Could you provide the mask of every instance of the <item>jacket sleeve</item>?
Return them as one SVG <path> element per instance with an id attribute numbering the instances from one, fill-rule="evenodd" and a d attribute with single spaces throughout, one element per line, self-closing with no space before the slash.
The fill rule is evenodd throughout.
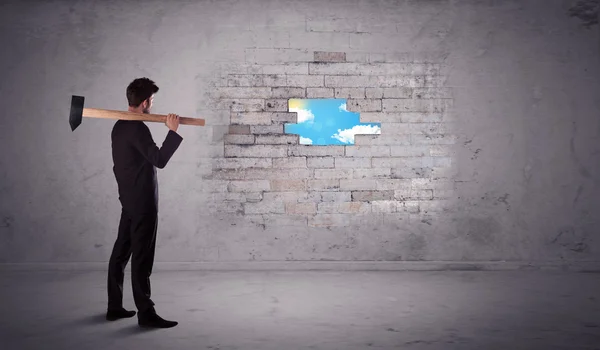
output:
<path id="1" fill-rule="evenodd" d="M 179 134 L 171 130 L 168 132 L 161 148 L 158 148 L 153 139 L 149 129 L 145 124 L 140 124 L 136 126 L 134 134 L 131 141 L 136 149 L 152 164 L 156 167 L 161 169 L 165 167 L 170 159 L 181 143 L 183 139 Z"/>

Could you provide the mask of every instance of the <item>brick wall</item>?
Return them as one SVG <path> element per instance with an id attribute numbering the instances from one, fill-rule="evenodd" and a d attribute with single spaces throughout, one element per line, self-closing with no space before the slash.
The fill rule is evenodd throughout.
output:
<path id="1" fill-rule="evenodd" d="M 255 63 L 221 65 L 214 85 L 209 94 L 212 109 L 225 111 L 229 124 L 213 141 L 213 147 L 223 147 L 223 152 L 212 160 L 212 172 L 204 177 L 213 202 L 209 207 L 213 213 L 241 216 L 259 225 L 327 227 L 356 225 L 368 217 L 375 223 L 399 216 L 420 221 L 431 212 L 449 210 L 454 188 L 451 146 L 457 141 L 451 130 L 452 91 L 444 86 L 444 78 L 441 74 L 442 60 L 431 55 L 395 54 L 348 55 L 342 52 L 319 52 L 309 58 L 305 55 L 288 62 L 290 52 L 270 53 L 271 60 L 257 59 Z M 287 110 L 290 98 L 347 98 L 347 110 L 360 113 L 361 122 L 381 122 L 381 135 L 356 135 L 355 145 L 312 146 L 299 144 L 299 135 L 284 134 L 284 123 L 296 123 L 297 115 Z"/>

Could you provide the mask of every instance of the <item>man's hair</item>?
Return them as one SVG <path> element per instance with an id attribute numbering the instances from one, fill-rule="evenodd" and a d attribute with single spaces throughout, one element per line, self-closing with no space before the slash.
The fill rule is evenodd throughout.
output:
<path id="1" fill-rule="evenodd" d="M 151 80 L 145 77 L 143 78 L 138 78 L 132 81 L 128 86 L 126 90 L 126 94 L 129 106 L 133 107 L 137 107 L 144 101 L 149 98 L 159 90 L 158 86 Z"/>

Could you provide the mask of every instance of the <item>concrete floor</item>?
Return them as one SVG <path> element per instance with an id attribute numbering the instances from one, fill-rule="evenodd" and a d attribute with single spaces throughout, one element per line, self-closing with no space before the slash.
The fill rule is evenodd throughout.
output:
<path id="1" fill-rule="evenodd" d="M 2 298 L 0 324 L 1 350 L 24 349 L 275 349 L 280 350 L 303 349 L 512 349 L 600 349 L 600 274 L 527 271 L 469 272 L 359 272 L 302 271 L 262 272 L 157 271 L 152 275 L 153 295 L 157 310 L 164 318 L 179 321 L 179 325 L 172 329 L 144 331 L 139 329 L 135 318 L 110 323 L 104 320 L 105 304 L 105 273 L 100 271 L 17 272 L 4 270 L 0 275 L 0 294 Z M 124 303 L 126 308 L 134 309 L 128 272 Z"/>

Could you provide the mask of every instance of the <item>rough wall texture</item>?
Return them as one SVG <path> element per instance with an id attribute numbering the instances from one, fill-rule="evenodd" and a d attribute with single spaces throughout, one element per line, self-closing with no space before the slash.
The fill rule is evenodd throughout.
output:
<path id="1" fill-rule="evenodd" d="M 600 244 L 597 234 L 598 182 L 599 86 L 597 1 L 258 1 L 231 1 L 123 2 L 4 2 L 0 9 L 2 48 L 0 98 L 4 109 L 1 121 L 0 224 L 0 262 L 107 261 L 115 237 L 120 210 L 110 154 L 111 121 L 86 119 L 74 133 L 66 124 L 71 94 L 86 96 L 86 107 L 125 110 L 125 87 L 134 77 L 149 76 L 161 87 L 152 112 L 206 118 L 206 127 L 180 126 L 184 142 L 165 169 L 158 171 L 161 203 L 156 261 L 303 260 L 561 260 L 568 261 L 597 260 Z M 382 123 L 381 135 L 358 135 L 353 146 L 300 146 L 297 136 L 283 134 L 283 123 L 296 121 L 297 116 L 286 108 L 289 98 L 345 98 L 350 111 L 360 112 L 361 121 Z M 166 133 L 164 125 L 148 123 L 159 147 Z"/>

